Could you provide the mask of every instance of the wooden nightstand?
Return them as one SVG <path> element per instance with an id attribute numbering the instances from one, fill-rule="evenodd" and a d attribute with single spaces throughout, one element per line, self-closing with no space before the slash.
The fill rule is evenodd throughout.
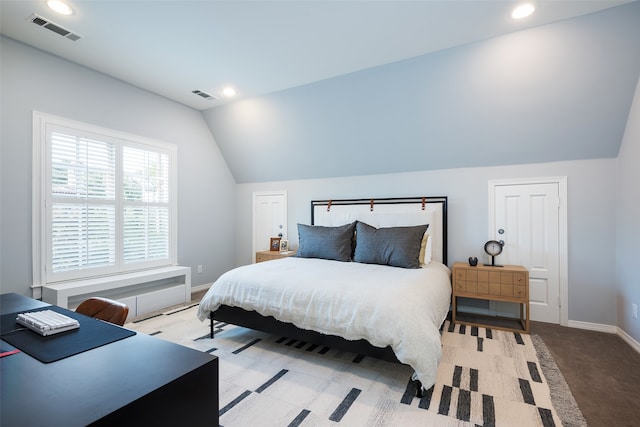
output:
<path id="1" fill-rule="evenodd" d="M 501 267 L 481 266 L 471 266 L 466 263 L 454 263 L 452 271 L 452 322 L 512 331 L 530 333 L 529 289 L 529 273 L 523 266 L 508 265 Z M 518 303 L 520 307 L 520 319 L 478 315 L 466 313 L 457 313 L 457 297 Z"/>
<path id="2" fill-rule="evenodd" d="M 256 252 L 256 263 L 267 261 L 284 258 L 292 256 L 296 254 L 296 251 L 284 251 L 283 252 L 277 251 L 271 251 L 267 250 L 265 251 L 260 251 Z"/>

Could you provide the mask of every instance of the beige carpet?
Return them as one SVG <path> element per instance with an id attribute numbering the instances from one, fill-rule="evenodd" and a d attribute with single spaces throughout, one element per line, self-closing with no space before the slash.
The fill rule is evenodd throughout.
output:
<path id="1" fill-rule="evenodd" d="M 421 398 L 415 397 L 415 383 L 410 381 L 411 369 L 406 366 L 321 347 L 226 324 L 216 324 L 216 339 L 208 339 L 208 324 L 199 322 L 195 316 L 197 304 L 165 312 L 124 326 L 132 329 L 218 356 L 220 360 L 219 388 L 220 394 L 220 424 L 227 427 L 240 426 L 415 426 L 535 426 L 586 425 L 563 378 L 539 337 L 445 323 L 442 334 L 443 352 L 436 385 Z"/>

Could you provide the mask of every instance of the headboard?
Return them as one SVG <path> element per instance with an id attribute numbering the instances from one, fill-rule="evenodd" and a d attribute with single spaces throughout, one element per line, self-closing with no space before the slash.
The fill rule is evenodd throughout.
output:
<path id="1" fill-rule="evenodd" d="M 425 224 L 429 224 L 428 233 L 432 239 L 433 258 L 447 265 L 447 197 L 412 197 L 408 198 L 356 199 L 327 200 L 311 201 L 311 221 L 312 225 L 333 226 L 339 226 L 358 220 L 376 227 L 409 226 Z"/>

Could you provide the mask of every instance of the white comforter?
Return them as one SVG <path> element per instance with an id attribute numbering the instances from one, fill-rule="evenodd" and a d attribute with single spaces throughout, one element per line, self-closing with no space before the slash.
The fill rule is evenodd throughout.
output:
<path id="1" fill-rule="evenodd" d="M 435 384 L 437 367 L 441 354 L 441 342 L 439 328 L 448 313 L 451 293 L 450 270 L 444 265 L 434 261 L 419 269 L 407 269 L 377 265 L 290 257 L 240 267 L 223 274 L 206 293 L 199 306 L 198 317 L 202 322 L 221 305 L 235 306 L 255 311 L 264 316 L 272 316 L 281 321 L 292 323 L 300 328 L 338 336 L 351 340 L 365 339 L 375 346 L 382 347 L 391 346 L 398 360 L 411 366 L 426 389 Z"/>

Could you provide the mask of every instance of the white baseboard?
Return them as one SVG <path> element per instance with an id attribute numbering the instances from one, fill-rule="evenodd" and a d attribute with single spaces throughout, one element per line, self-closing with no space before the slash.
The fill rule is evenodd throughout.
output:
<path id="1" fill-rule="evenodd" d="M 640 354 L 640 343 L 620 328 L 616 326 L 592 323 L 587 322 L 575 321 L 570 320 L 568 323 L 569 327 L 608 333 L 615 334 L 619 336 L 626 342 L 636 351 Z"/>
<path id="2" fill-rule="evenodd" d="M 213 284 L 214 283 L 208 283 L 204 284 L 196 286 L 192 286 L 191 289 L 192 294 L 196 292 L 199 292 L 204 290 L 208 290 Z"/>
<path id="3" fill-rule="evenodd" d="M 608 333 L 617 334 L 618 330 L 617 326 L 601 324 L 586 322 L 570 320 L 568 322 L 568 326 L 573 328 L 589 330 Z"/>
<path id="4" fill-rule="evenodd" d="M 640 353 L 640 342 L 639 342 L 632 337 L 623 330 L 619 328 L 617 328 L 617 334 L 624 340 L 635 350 L 639 353 Z"/>

